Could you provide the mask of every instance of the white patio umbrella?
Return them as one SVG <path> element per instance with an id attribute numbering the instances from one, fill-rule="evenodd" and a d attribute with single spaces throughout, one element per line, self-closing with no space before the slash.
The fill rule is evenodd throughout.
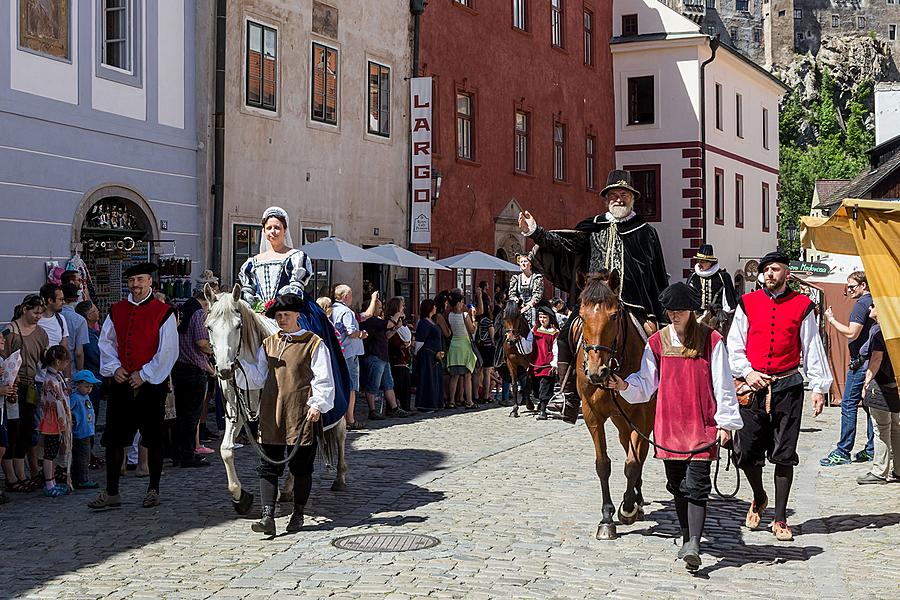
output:
<path id="1" fill-rule="evenodd" d="M 300 249 L 304 251 L 310 259 L 336 261 L 348 263 L 369 263 L 400 266 L 399 262 L 393 259 L 385 257 L 347 242 L 337 237 L 331 236 L 309 244 L 304 245 Z"/>
<path id="2" fill-rule="evenodd" d="M 372 253 L 377 254 L 387 259 L 396 261 L 396 264 L 402 267 L 442 270 L 449 270 L 449 268 L 442 265 L 425 257 L 410 251 L 394 244 L 384 244 L 366 250 Z"/>
<path id="3" fill-rule="evenodd" d="M 491 255 L 477 250 L 439 260 L 437 262 L 446 267 L 454 269 L 499 270 L 513 272 L 517 272 L 521 270 L 518 265 L 503 260 Z"/>

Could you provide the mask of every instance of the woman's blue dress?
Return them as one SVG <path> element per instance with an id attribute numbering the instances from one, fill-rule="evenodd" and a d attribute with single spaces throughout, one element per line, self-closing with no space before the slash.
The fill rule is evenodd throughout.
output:
<path id="1" fill-rule="evenodd" d="M 416 341 L 424 343 L 416 355 L 416 388 L 415 405 L 418 410 L 433 410 L 442 407 L 443 390 L 443 381 L 441 369 L 436 354 L 442 350 L 442 337 L 440 328 L 431 319 L 421 318 L 417 324 L 415 333 Z"/>
<path id="2" fill-rule="evenodd" d="M 346 413 L 349 403 L 350 383 L 349 374 L 340 344 L 332 325 L 322 309 L 305 295 L 304 288 L 310 277 L 312 270 L 310 260 L 303 251 L 294 249 L 279 260 L 259 261 L 255 256 L 247 260 L 241 268 L 239 275 L 242 287 L 243 299 L 253 306 L 258 302 L 265 303 L 281 294 L 290 293 L 296 294 L 304 299 L 303 309 L 300 313 L 299 322 L 301 327 L 319 336 L 325 343 L 330 355 L 335 392 L 334 407 L 321 419 L 326 430 L 340 420 Z"/>

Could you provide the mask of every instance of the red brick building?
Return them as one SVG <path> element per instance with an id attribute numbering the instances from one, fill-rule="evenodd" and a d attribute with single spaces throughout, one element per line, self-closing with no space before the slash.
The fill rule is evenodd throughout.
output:
<path id="1" fill-rule="evenodd" d="M 433 207 L 432 244 L 415 246 L 416 251 L 441 258 L 475 249 L 509 259 L 526 244 L 514 221 L 521 207 L 530 210 L 543 226 L 554 227 L 570 226 L 604 208 L 597 191 L 603 187 L 608 170 L 614 167 L 614 107 L 611 51 L 611 2 L 604 0 L 431 0 L 421 18 L 420 75 L 434 77 L 434 173 L 440 176 L 440 194 Z M 422 295 L 456 285 L 451 272 L 439 272 L 437 281 L 420 280 Z M 479 279 L 490 279 L 488 273 L 478 273 L 465 282 L 467 288 Z"/>

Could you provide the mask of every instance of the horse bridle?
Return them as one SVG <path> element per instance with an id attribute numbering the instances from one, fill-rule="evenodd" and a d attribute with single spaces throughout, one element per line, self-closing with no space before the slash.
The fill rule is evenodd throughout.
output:
<path id="1" fill-rule="evenodd" d="M 258 421 L 259 416 L 259 412 L 253 413 L 248 399 L 250 394 L 249 385 L 249 381 L 246 372 L 238 359 L 242 351 L 243 339 L 243 335 L 239 335 L 239 339 L 232 368 L 230 377 L 223 377 L 220 372 L 216 369 L 216 375 L 219 380 L 230 382 L 235 391 L 235 395 L 237 399 L 237 409 L 245 414 L 245 421 L 252 422 Z M 237 423 L 237 415 L 229 415 L 227 412 L 227 403 L 223 402 L 223 409 L 226 417 L 234 423 Z M 242 373 L 246 384 L 244 388 L 239 385 L 236 379 L 236 374 L 238 371 Z M 237 328 L 240 332 L 244 323 L 240 322 Z M 210 339 L 210 347 L 214 350 L 214 345 Z"/>
<path id="2" fill-rule="evenodd" d="M 625 321 L 626 316 L 623 302 L 619 301 L 617 305 L 617 311 L 616 315 L 617 325 L 617 331 L 612 347 L 600 344 L 587 344 L 584 337 L 583 326 L 579 337 L 581 338 L 581 346 L 584 351 L 582 366 L 585 375 L 589 377 L 588 362 L 588 354 L 591 352 L 606 352 L 609 356 L 605 365 L 609 373 L 616 373 L 621 369 L 620 351 L 624 351 L 627 346 L 628 327 Z M 582 316 L 582 324 L 584 320 Z"/>

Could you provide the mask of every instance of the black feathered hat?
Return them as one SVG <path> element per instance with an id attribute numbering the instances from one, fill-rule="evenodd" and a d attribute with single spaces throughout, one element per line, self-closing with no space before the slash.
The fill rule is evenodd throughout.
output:
<path id="1" fill-rule="evenodd" d="M 664 309 L 675 311 L 688 310 L 698 311 L 701 307 L 700 295 L 692 288 L 683 282 L 679 282 L 669 286 L 663 290 L 659 297 L 659 300 Z"/>
<path id="2" fill-rule="evenodd" d="M 535 307 L 536 314 L 540 314 L 542 313 L 548 316 L 552 325 L 558 328 L 558 324 L 557 317 L 555 313 L 551 307 L 545 304 L 541 304 Z"/>
<path id="3" fill-rule="evenodd" d="M 265 310 L 265 315 L 270 318 L 274 318 L 276 313 L 281 311 L 302 312 L 304 300 L 296 294 L 291 293 L 287 293 L 277 297 L 271 305 Z"/>
<path id="4" fill-rule="evenodd" d="M 140 275 L 152 275 L 157 272 L 158 268 L 156 264 L 148 262 L 136 264 L 130 267 L 123 272 L 123 277 L 128 278 Z"/>
<path id="5" fill-rule="evenodd" d="M 786 267 L 790 267 L 790 259 L 784 252 L 776 250 L 768 253 L 763 257 L 760 260 L 757 272 L 762 273 L 769 264 L 778 263 L 785 265 Z"/>
<path id="6" fill-rule="evenodd" d="M 607 184 L 600 192 L 602 196 L 606 197 L 609 190 L 619 188 L 628 190 L 633 194 L 635 199 L 639 199 L 642 195 L 638 190 L 634 188 L 631 173 L 625 170 L 613 170 L 608 173 Z"/>

